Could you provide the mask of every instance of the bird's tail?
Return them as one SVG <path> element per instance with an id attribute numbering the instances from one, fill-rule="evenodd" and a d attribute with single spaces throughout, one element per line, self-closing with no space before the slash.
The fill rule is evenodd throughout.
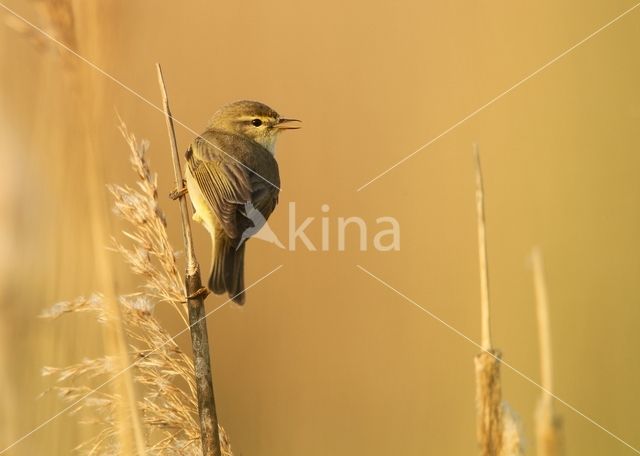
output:
<path id="1" fill-rule="evenodd" d="M 245 244 L 244 242 L 238 247 L 235 242 L 224 235 L 216 236 L 213 248 L 213 262 L 212 269 L 209 281 L 209 287 L 215 294 L 222 294 L 227 292 L 230 298 L 238 304 L 244 304 L 245 299 L 244 282 L 244 260 Z"/>

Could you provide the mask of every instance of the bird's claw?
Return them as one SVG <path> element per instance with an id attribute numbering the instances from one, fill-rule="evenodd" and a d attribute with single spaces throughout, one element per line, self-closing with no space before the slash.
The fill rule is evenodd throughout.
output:
<path id="1" fill-rule="evenodd" d="M 182 184 L 182 188 L 177 188 L 173 190 L 169 193 L 169 197 L 174 200 L 176 200 L 188 193 L 188 190 L 186 186 L 186 181 L 183 180 Z"/>
<path id="2" fill-rule="evenodd" d="M 188 300 L 201 298 L 204 299 L 210 294 L 210 290 L 206 287 L 201 287 L 200 289 L 193 293 L 187 296 Z"/>

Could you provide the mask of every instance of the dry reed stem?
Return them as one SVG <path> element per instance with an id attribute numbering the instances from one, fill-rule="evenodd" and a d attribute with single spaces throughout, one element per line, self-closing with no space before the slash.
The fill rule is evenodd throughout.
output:
<path id="1" fill-rule="evenodd" d="M 162 97 L 163 106 L 172 155 L 172 161 L 174 172 L 176 191 L 185 191 L 179 155 L 172 114 L 171 114 L 166 86 L 160 64 L 156 62 L 157 75 Z M 180 208 L 183 233 L 183 239 L 187 260 L 187 276 L 194 275 L 198 268 L 198 264 L 195 255 L 193 244 L 189 214 L 187 200 L 183 193 L 178 199 Z"/>
<path id="2" fill-rule="evenodd" d="M 480 278 L 481 330 L 481 345 L 484 351 L 477 355 L 475 359 L 476 386 L 477 426 L 477 436 L 482 456 L 496 456 L 501 447 L 503 427 L 502 420 L 500 368 L 500 353 L 494 350 L 491 345 L 490 322 L 490 307 L 488 281 L 488 263 L 487 256 L 483 182 L 479 151 L 476 144 L 474 148 L 476 199 L 476 208 Z"/>
<path id="3" fill-rule="evenodd" d="M 494 456 L 498 455 L 502 445 L 503 422 L 502 418 L 500 368 L 500 353 L 492 350 L 491 352 L 482 352 L 475 356 L 476 390 L 477 422 L 477 437 L 480 448 L 480 455 L 485 456 Z"/>
<path id="4" fill-rule="evenodd" d="M 93 244 L 94 269 L 98 286 L 104 293 L 104 300 L 113 316 L 102 328 L 103 342 L 109 352 L 114 353 L 119 370 L 124 370 L 129 364 L 126 336 L 118 302 L 112 260 L 104 248 L 108 238 L 105 227 L 109 226 L 100 172 L 103 168 L 102 157 L 96 150 L 94 133 L 100 121 L 95 115 L 100 104 L 97 94 L 104 92 L 96 84 L 94 74 L 78 60 L 58 46 L 53 45 L 52 50 L 58 54 L 73 88 L 71 95 L 76 105 L 88 115 L 80 117 L 81 126 L 79 130 L 84 154 L 84 167 L 81 171 L 86 179 L 86 194 L 88 201 L 88 225 Z M 120 391 L 116 405 L 118 416 L 118 433 L 122 452 L 144 454 L 146 450 L 141 420 L 138 414 L 134 381 L 130 372 L 126 371 L 115 381 Z M 96 43 L 95 36 L 90 36 L 85 33 L 82 40 L 78 39 L 76 15 L 86 5 L 68 0 L 45 0 L 36 5 L 40 9 L 49 29 L 54 36 L 72 49 L 81 52 Z M 90 32 L 95 35 L 95 28 Z M 93 14 L 88 18 L 96 18 Z"/>
<path id="5" fill-rule="evenodd" d="M 195 362 L 196 392 L 197 392 L 202 446 L 204 456 L 221 456 L 221 444 L 220 437 L 217 431 L 219 427 L 215 403 L 207 326 L 204 302 L 204 298 L 199 266 L 196 259 L 192 239 L 189 214 L 184 192 L 179 198 L 184 241 L 187 258 L 185 282 L 192 346 Z M 156 67 L 171 148 L 175 179 L 176 190 L 183 190 L 184 186 L 173 121 L 170 109 L 167 91 L 160 64 L 156 63 Z"/>
<path id="6" fill-rule="evenodd" d="M 26 152 L 7 156 L 19 167 L 11 169 L 10 174 L 20 177 L 11 188 L 16 203 L 20 208 L 14 216 L 26 211 L 32 221 L 24 225 L 19 216 L 5 217 L 16 231 L 11 237 L 14 253 L 11 257 L 11 283 L 6 289 L 5 302 L 20 303 L 7 329 L 14 334 L 9 340 L 24 339 L 23 351 L 31 353 L 29 357 L 22 356 L 8 343 L 13 360 L 7 373 L 28 372 L 27 383 L 14 374 L 11 382 L 2 387 L 3 392 L 14 396 L 12 400 L 0 401 L 7 408 L 15 404 L 13 414 L 6 421 L 0 415 L 0 434 L 15 431 L 12 438 L 6 440 L 0 437 L 7 454 L 13 451 L 29 454 L 69 454 L 83 429 L 75 425 L 73 417 L 61 417 L 38 431 L 36 436 L 28 437 L 17 433 L 18 428 L 35 428 L 59 411 L 60 404 L 54 396 L 39 402 L 38 408 L 25 407 L 42 388 L 42 383 L 30 375 L 43 364 L 43 359 L 61 365 L 77 360 L 88 348 L 102 349 L 104 345 L 99 333 L 78 319 L 65 323 L 63 329 L 32 324 L 31 318 L 43 302 L 52 302 L 53 297 L 78 293 L 78 287 L 95 288 L 96 275 L 93 266 L 94 250 L 88 229 L 77 229 L 91 224 L 86 209 L 91 202 L 83 191 L 90 183 L 90 177 L 85 174 L 86 150 L 82 128 L 77 120 L 85 114 L 85 106 L 78 103 L 77 84 L 70 84 L 76 73 L 67 54 L 40 33 L 17 17 L 3 11 L 0 15 L 19 35 L 20 40 L 32 45 L 35 52 L 27 52 L 12 39 L 2 42 L 10 62 L 22 62 L 16 68 L 33 68 L 31 72 L 5 72 L 2 79 L 19 81 L 23 79 L 22 103 L 32 105 L 32 118 L 27 119 L 28 134 L 7 131 L 7 137 L 19 141 L 14 149 Z M 74 0 L 22 2 L 19 11 L 46 31 L 75 47 L 78 41 L 86 42 L 75 28 L 78 16 L 71 4 Z M 129 437 L 133 437 L 133 423 L 123 423 Z M 38 189 L 36 197 L 28 190 L 34 183 Z M 6 106 L 15 96 L 8 96 L 4 101 Z M 28 166 L 29 173 L 21 172 L 22 166 Z M 82 339 L 84 344 L 67 343 Z M 27 176 L 41 176 L 34 180 Z M 99 247 L 104 252 L 104 243 Z"/>
<path id="7" fill-rule="evenodd" d="M 475 166 L 476 202 L 476 212 L 479 256 L 481 319 L 481 345 L 482 351 L 474 358 L 476 380 L 477 438 L 482 456 L 512 456 L 519 455 L 522 451 L 517 421 L 511 411 L 502 400 L 502 392 L 500 374 L 500 366 L 501 352 L 492 346 L 491 335 L 490 305 L 486 227 L 484 207 L 484 190 L 480 156 L 478 146 L 474 144 L 473 150 Z"/>
<path id="8" fill-rule="evenodd" d="M 537 455 L 542 456 L 560 456 L 562 447 L 561 422 L 559 417 L 555 412 L 553 406 L 553 399 L 550 393 L 553 389 L 552 353 L 551 342 L 551 333 L 549 321 L 548 300 L 542 255 L 538 248 L 533 248 L 532 255 L 533 274 L 539 338 L 541 371 L 541 384 L 544 389 L 538 402 L 535 415 Z"/>
<path id="9" fill-rule="evenodd" d="M 490 311 L 488 268 L 486 229 L 484 206 L 484 190 L 479 151 L 478 146 L 474 144 L 475 173 L 476 193 L 477 234 L 478 236 L 479 262 L 481 297 L 481 345 L 483 349 L 488 350 L 492 349 L 491 340 Z"/>
<path id="10" fill-rule="evenodd" d="M 98 156 L 94 143 L 86 129 L 86 138 L 87 164 L 85 172 L 87 176 L 91 176 L 87 191 L 89 198 L 90 227 L 94 246 L 94 260 L 98 286 L 104 293 L 104 301 L 109 310 L 111 317 L 103 328 L 103 339 L 108 351 L 115 354 L 119 372 L 126 369 L 130 364 L 126 335 L 124 316 L 118 303 L 118 298 L 114 273 L 113 261 L 104 247 L 109 238 L 106 228 L 109 224 L 104 208 L 103 195 L 104 189 L 98 186 L 100 179 L 98 175 L 101 160 Z M 132 376 L 130 371 L 126 370 L 123 375 L 116 380 L 122 393 L 118 397 L 119 432 L 121 443 L 125 451 L 142 455 L 146 454 L 145 440 L 136 402 L 136 393 Z"/>

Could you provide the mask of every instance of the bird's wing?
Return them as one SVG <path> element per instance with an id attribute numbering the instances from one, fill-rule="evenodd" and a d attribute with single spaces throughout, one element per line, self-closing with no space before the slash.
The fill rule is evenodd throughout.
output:
<path id="1" fill-rule="evenodd" d="M 279 193 L 278 189 L 258 176 L 251 176 L 252 186 L 252 205 L 261 212 L 265 219 L 268 219 L 278 203 L 278 197 Z"/>
<path id="2" fill-rule="evenodd" d="M 237 213 L 239 208 L 252 199 L 252 190 L 247 171 L 240 162 L 233 159 L 231 155 L 221 151 L 225 145 L 216 145 L 215 138 L 209 134 L 206 140 L 201 137 L 196 138 L 186 155 L 190 171 L 216 217 L 221 227 L 229 238 L 236 239 L 243 233 L 237 223 Z"/>

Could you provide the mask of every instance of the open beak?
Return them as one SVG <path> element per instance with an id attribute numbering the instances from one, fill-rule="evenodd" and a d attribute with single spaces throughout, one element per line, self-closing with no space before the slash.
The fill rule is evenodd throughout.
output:
<path id="1" fill-rule="evenodd" d="M 275 128 L 280 129 L 278 130 L 293 129 L 297 129 L 301 128 L 301 126 L 297 124 L 293 124 L 290 122 L 301 122 L 300 120 L 296 119 L 280 118 L 275 126 Z"/>

